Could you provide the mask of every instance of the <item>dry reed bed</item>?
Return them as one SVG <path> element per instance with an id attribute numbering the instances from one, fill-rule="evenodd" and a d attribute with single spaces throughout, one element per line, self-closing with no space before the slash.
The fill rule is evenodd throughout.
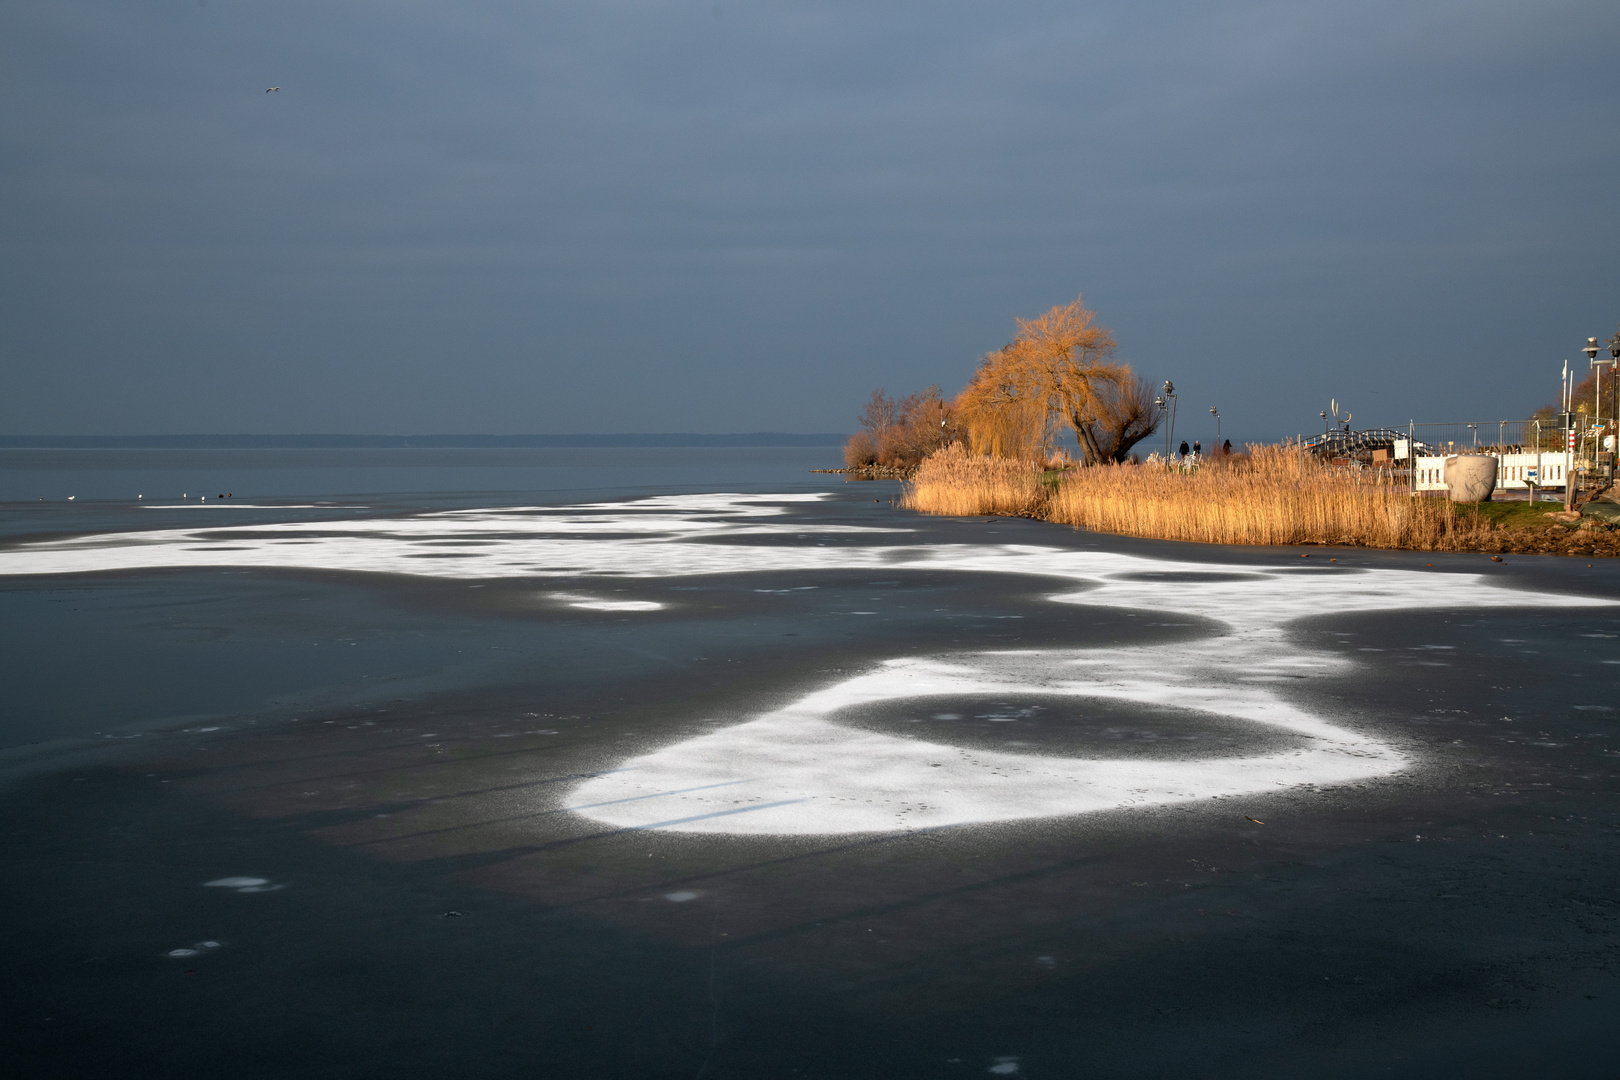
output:
<path id="1" fill-rule="evenodd" d="M 1443 551 L 1471 546 L 1481 528 L 1477 521 L 1458 518 L 1444 501 L 1412 497 L 1405 487 L 1374 476 L 1331 469 L 1288 447 L 1252 447 L 1247 455 L 1210 461 L 1193 472 L 1133 465 L 1086 468 L 1070 473 L 1055 489 L 1042 483 L 1033 464 L 976 457 L 956 449 L 923 462 L 903 504 L 924 512 L 955 515 L 1026 514 L 1098 531 L 1153 538 L 1228 544 L 1271 545 L 1317 543 Z"/>
<path id="2" fill-rule="evenodd" d="M 902 506 L 923 512 L 951 516 L 996 515 L 1039 515 L 1048 499 L 1050 489 L 1042 483 L 1035 463 L 1012 459 L 985 457 L 971 453 L 959 444 L 952 444 L 928 457 L 921 463 L 903 495 Z"/>

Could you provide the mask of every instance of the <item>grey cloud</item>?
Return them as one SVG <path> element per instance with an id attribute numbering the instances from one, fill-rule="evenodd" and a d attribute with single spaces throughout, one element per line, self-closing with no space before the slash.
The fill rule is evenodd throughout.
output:
<path id="1" fill-rule="evenodd" d="M 176 0 L 141 6 L 96 2 L 9 5 L 0 16 L 0 59 L 10 106 L 1 118 L 6 354 L 13 390 L 0 407 L 0 431 L 234 431 L 839 430 L 871 386 L 960 385 L 978 356 L 1010 335 L 1013 320 L 1084 292 L 1140 370 L 1221 407 L 1232 429 L 1261 436 L 1304 428 L 1330 394 L 1381 417 L 1520 414 L 1549 396 L 1563 355 L 1616 320 L 1616 92 L 1607 53 L 1620 17 L 1606 4 L 767 4 L 333 4 Z M 1458 397 L 1457 366 L 1481 376 Z"/>

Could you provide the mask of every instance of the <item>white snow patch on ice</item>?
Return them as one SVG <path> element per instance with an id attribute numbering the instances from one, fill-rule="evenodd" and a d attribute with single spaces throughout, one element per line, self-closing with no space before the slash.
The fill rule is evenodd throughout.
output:
<path id="1" fill-rule="evenodd" d="M 1242 647 L 1228 638 L 1212 663 L 1182 645 L 1088 650 L 1001 652 L 892 660 L 746 722 L 632 758 L 614 774 L 586 780 L 568 796 L 581 815 L 621 828 L 759 835 L 867 833 L 1069 815 L 1119 808 L 1181 803 L 1305 784 L 1345 783 L 1404 769 L 1408 758 L 1388 743 L 1322 720 L 1264 688 L 1231 681 L 1225 668 L 1292 667 L 1297 658 L 1276 656 L 1274 638 Z M 1014 693 L 1072 696 L 1235 718 L 1304 739 L 1304 744 L 1250 756 L 1181 760 L 1070 757 L 973 749 L 857 729 L 836 722 L 838 713 L 855 706 L 893 700 Z M 1342 662 L 1310 657 L 1314 671 L 1340 670 Z"/>
<path id="2" fill-rule="evenodd" d="M 1066 583 L 1047 600 L 1083 608 L 1110 607 L 1209 620 L 1213 639 L 1187 644 L 896 657 L 734 726 L 645 753 L 574 788 L 562 804 L 593 820 L 622 828 L 765 835 L 876 832 L 1057 816 L 1360 780 L 1402 770 L 1410 761 L 1393 745 L 1313 714 L 1268 687 L 1352 669 L 1352 660 L 1307 649 L 1283 631 L 1295 619 L 1361 611 L 1610 606 L 1608 599 L 1506 589 L 1483 575 L 1380 569 L 1317 576 L 1264 566 L 1215 577 L 1216 565 L 1031 544 L 907 544 L 909 529 L 812 523 L 787 516 L 787 509 L 825 496 L 713 494 L 579 505 L 454 511 L 405 517 L 261 524 L 231 529 L 227 545 L 209 528 L 152 530 L 39 541 L 0 551 L 0 576 L 182 567 L 237 566 L 371 572 L 454 579 L 535 578 L 664 578 L 749 572 L 851 570 L 998 573 Z M 1056 694 L 1208 714 L 1289 735 L 1289 748 L 1237 758 L 1130 760 L 983 751 L 854 729 L 838 722 L 841 709 L 926 695 L 932 698 L 989 694 Z M 564 602 L 606 610 L 652 610 L 663 605 L 566 593 Z M 861 544 L 781 543 L 834 533 L 860 537 Z M 265 883 L 224 887 L 266 892 L 283 886 Z"/>
<path id="3" fill-rule="evenodd" d="M 564 593 L 552 593 L 551 598 L 565 602 L 570 607 L 589 610 L 612 611 L 644 611 L 663 610 L 666 605 L 653 601 L 629 600 L 616 600 Z"/>

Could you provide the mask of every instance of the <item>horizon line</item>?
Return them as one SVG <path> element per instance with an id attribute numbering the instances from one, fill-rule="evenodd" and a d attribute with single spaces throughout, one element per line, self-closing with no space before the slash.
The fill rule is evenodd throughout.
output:
<path id="1" fill-rule="evenodd" d="M 848 433 L 801 433 L 757 431 L 724 433 L 665 432 L 655 433 L 593 433 L 504 435 L 469 433 L 457 434 L 379 435 L 334 433 L 308 433 L 238 434 L 220 433 L 121 435 L 0 435 L 0 449 L 329 449 L 352 448 L 384 449 L 401 448 L 567 448 L 614 447 L 841 446 L 848 437 Z"/>

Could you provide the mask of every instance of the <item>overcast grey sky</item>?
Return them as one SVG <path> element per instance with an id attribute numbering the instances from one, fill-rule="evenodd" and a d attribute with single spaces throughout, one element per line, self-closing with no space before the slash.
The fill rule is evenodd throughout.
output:
<path id="1" fill-rule="evenodd" d="M 871 387 L 959 389 L 981 354 L 1009 340 L 1014 320 L 1084 294 L 1140 373 L 1179 384 L 1183 418 L 1217 404 L 1239 438 L 1310 430 L 1335 395 L 1367 422 L 1518 417 L 1555 395 L 1561 361 L 1620 323 L 1620 3 L 1594 2 L 836 3 L 147 0 L 15 0 L 0 7 L 1 433 L 845 431 Z"/>

